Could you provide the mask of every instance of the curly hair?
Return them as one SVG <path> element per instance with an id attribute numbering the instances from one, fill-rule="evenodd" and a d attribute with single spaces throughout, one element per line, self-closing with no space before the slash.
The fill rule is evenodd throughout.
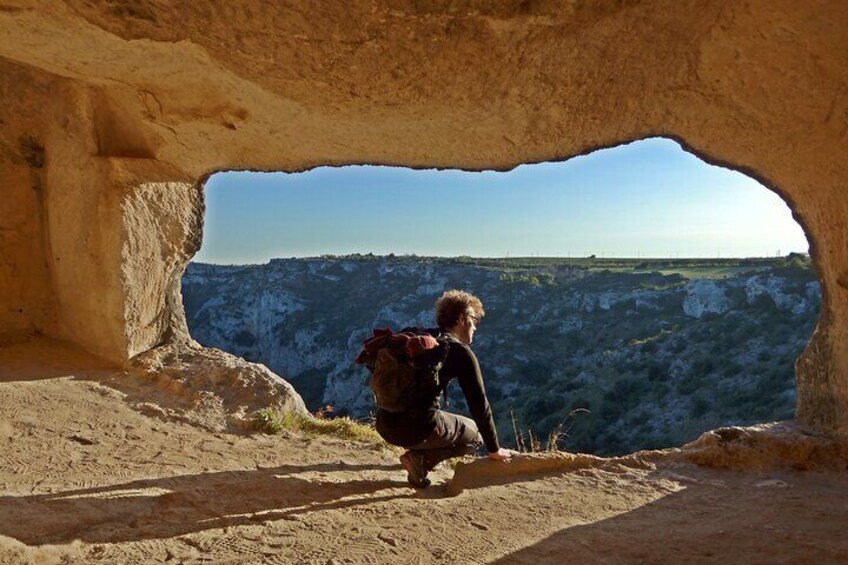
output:
<path id="1" fill-rule="evenodd" d="M 458 323 L 462 315 L 466 313 L 470 306 L 477 316 L 482 317 L 485 313 L 481 300 L 475 296 L 467 292 L 459 290 L 448 290 L 437 300 L 435 305 L 436 321 L 440 329 L 447 329 L 452 327 Z"/>

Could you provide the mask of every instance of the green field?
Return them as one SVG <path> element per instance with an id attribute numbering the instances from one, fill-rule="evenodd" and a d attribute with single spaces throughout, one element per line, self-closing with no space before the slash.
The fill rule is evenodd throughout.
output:
<path id="1" fill-rule="evenodd" d="M 792 253 L 783 257 L 755 258 L 608 258 L 586 257 L 580 258 L 540 257 L 477 258 L 468 256 L 452 257 L 431 257 L 411 255 L 388 256 L 356 255 L 343 257 L 325 256 L 329 259 L 355 259 L 372 258 L 376 260 L 392 260 L 400 262 L 430 262 L 440 264 L 457 264 L 495 269 L 506 272 L 515 271 L 553 272 L 570 269 L 591 272 L 601 272 L 605 271 L 632 274 L 659 273 L 663 275 L 679 275 L 687 279 L 701 278 L 720 279 L 771 269 L 779 269 L 800 274 L 808 273 L 813 267 L 811 259 L 805 254 Z"/>

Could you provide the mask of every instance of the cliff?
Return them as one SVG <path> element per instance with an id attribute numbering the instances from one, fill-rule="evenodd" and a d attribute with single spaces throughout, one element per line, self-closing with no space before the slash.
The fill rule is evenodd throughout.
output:
<path id="1" fill-rule="evenodd" d="M 462 260 L 410 257 L 345 257 L 271 261 L 267 265 L 239 266 L 189 265 L 182 284 L 189 330 L 200 343 L 264 364 L 291 382 L 313 411 L 330 403 L 337 413 L 367 418 L 373 408 L 365 369 L 352 363 L 366 337 L 377 327 L 434 326 L 433 305 L 435 298 L 448 288 L 461 287 L 480 295 L 488 312 L 474 341 L 503 442 L 514 446 L 513 414 L 526 439 L 529 430 L 544 441 L 559 426 L 568 430 L 559 447 L 608 455 L 648 448 L 680 445 L 715 427 L 791 419 L 795 400 L 794 361 L 811 335 L 819 311 L 820 289 L 811 267 L 784 268 L 785 260 L 735 261 L 703 261 L 700 267 L 680 262 L 621 261 L 617 266 L 591 267 L 564 259 L 539 260 L 540 266 L 522 266 L 522 260 Z M 463 396 L 455 384 L 450 399 L 455 410 L 463 407 Z M 590 411 L 568 415 L 578 407 Z"/>

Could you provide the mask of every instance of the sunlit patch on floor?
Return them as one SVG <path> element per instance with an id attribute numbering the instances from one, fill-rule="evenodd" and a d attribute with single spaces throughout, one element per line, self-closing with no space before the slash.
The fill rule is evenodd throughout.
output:
<path id="1" fill-rule="evenodd" d="M 49 498 L 54 500 L 95 499 L 144 498 L 158 497 L 173 493 L 174 491 L 162 488 L 154 487 L 148 488 L 141 488 L 106 490 L 95 492 L 89 492 L 75 493 L 64 496 L 60 494 Z"/>

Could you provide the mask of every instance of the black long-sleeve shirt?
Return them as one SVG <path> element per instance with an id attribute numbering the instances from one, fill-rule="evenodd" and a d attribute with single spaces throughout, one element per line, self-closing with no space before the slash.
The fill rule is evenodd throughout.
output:
<path id="1" fill-rule="evenodd" d="M 466 399 L 471 415 L 477 426 L 487 450 L 491 453 L 499 451 L 499 445 L 491 409 L 485 391 L 482 375 L 476 356 L 469 346 L 458 341 L 446 333 L 448 352 L 440 373 L 439 394 L 443 391 L 453 379 L 457 379 Z M 407 446 L 415 445 L 427 438 L 436 426 L 439 405 L 438 396 L 432 399 L 423 399 L 422 405 L 401 413 L 393 413 L 378 409 L 377 414 L 377 428 L 386 440 L 396 445 Z M 438 335 L 438 330 L 428 330 L 432 335 Z"/>

